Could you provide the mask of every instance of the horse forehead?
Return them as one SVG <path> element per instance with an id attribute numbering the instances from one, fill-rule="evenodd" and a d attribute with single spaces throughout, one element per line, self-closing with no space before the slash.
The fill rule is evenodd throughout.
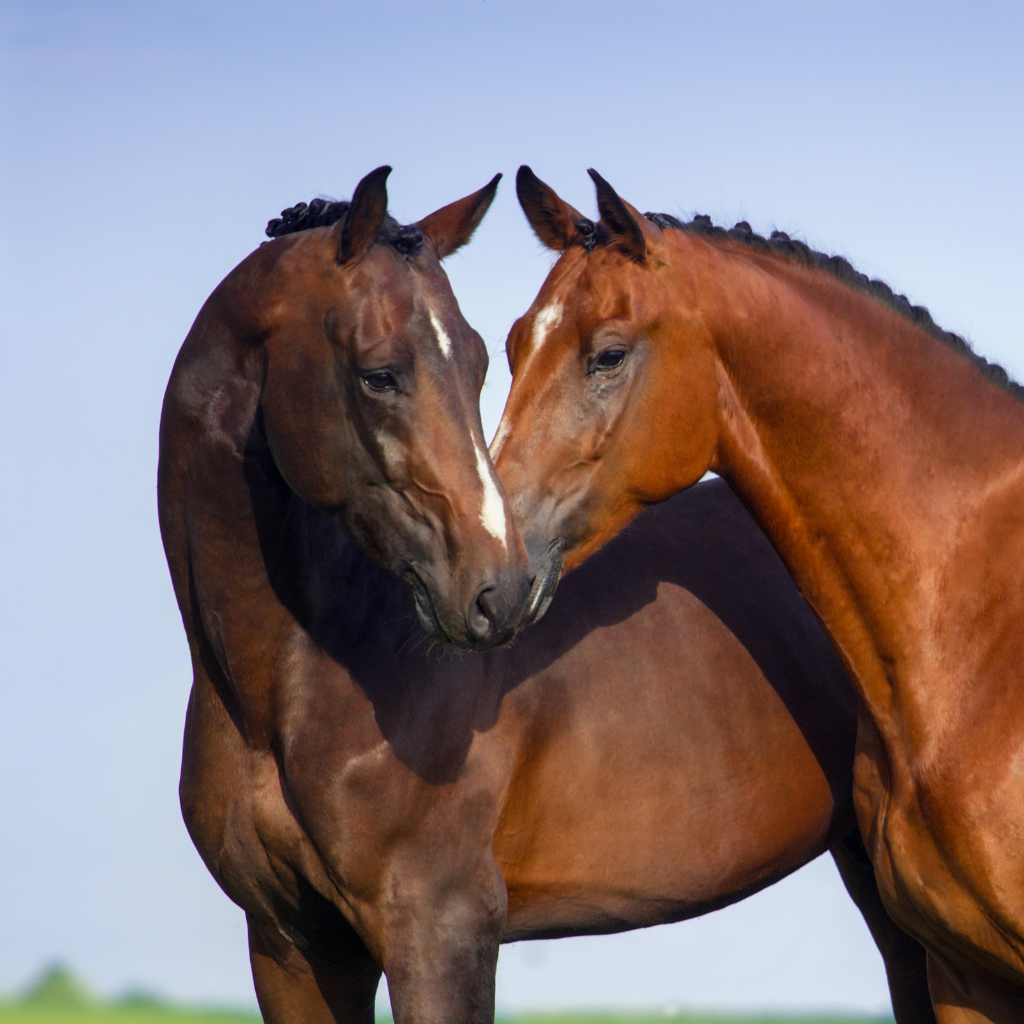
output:
<path id="1" fill-rule="evenodd" d="M 582 315 L 591 315 L 596 320 L 619 314 L 611 312 L 621 310 L 623 304 L 631 301 L 638 289 L 644 289 L 646 276 L 638 264 L 623 257 L 619 254 L 598 249 L 592 254 L 576 283 L 576 291 L 578 298 L 578 307 Z"/>
<path id="2" fill-rule="evenodd" d="M 576 253 L 563 255 L 553 268 L 532 307 L 517 324 L 520 334 L 518 345 L 528 341 L 527 352 L 531 355 L 541 349 L 559 326 L 569 322 L 575 318 L 575 303 L 582 266 Z"/>
<path id="3" fill-rule="evenodd" d="M 563 268 L 556 265 L 524 326 L 531 341 L 530 352 L 549 344 L 557 336 L 564 336 L 565 329 L 575 328 L 574 334 L 583 334 L 597 322 L 619 316 L 632 304 L 634 284 L 627 265 L 620 260 L 609 261 L 601 259 L 601 253 L 576 255 L 572 263 Z"/>
<path id="4" fill-rule="evenodd" d="M 426 358 L 442 367 L 458 363 L 457 354 L 467 351 L 467 345 L 474 337 L 462 315 L 446 275 L 439 265 L 410 260 L 382 246 L 375 246 L 365 257 L 353 280 L 359 294 L 352 295 L 350 308 L 356 328 L 354 342 L 366 358 L 382 358 L 395 352 L 396 346 L 417 359 Z"/>
<path id="5" fill-rule="evenodd" d="M 414 320 L 422 312 L 443 324 L 449 334 L 464 324 L 447 277 L 440 267 L 429 268 L 413 266 L 403 258 L 401 265 L 389 267 L 382 279 L 371 291 L 383 307 L 389 308 L 397 315 L 408 321 Z"/>
<path id="6" fill-rule="evenodd" d="M 540 298 L 530 316 L 525 319 L 522 328 L 529 343 L 526 350 L 531 354 L 566 343 L 580 334 L 584 334 L 590 325 L 607 317 L 621 306 L 621 302 L 597 290 L 592 293 L 582 290 L 577 279 L 571 286 L 557 289 Z"/>
<path id="7" fill-rule="evenodd" d="M 462 317 L 457 305 L 441 296 L 422 292 L 406 303 L 377 306 L 374 312 L 362 319 L 358 342 L 366 355 L 373 352 L 383 358 L 388 354 L 394 355 L 401 351 L 418 363 L 432 365 L 446 379 L 450 381 L 464 372 L 472 377 L 471 367 L 477 362 L 473 357 L 475 347 L 479 347 L 481 355 L 486 359 L 486 352 L 480 340 Z"/>
<path id="8" fill-rule="evenodd" d="M 352 297 L 352 309 L 356 316 L 362 338 L 367 341 L 416 333 L 418 327 L 422 329 L 423 311 L 431 304 L 416 276 L 403 268 L 387 268 L 367 267 L 358 282 L 359 294 Z"/>
<path id="9" fill-rule="evenodd" d="M 545 348 L 545 343 L 551 333 L 564 319 L 565 308 L 564 301 L 558 297 L 547 297 L 544 301 L 538 300 L 534 307 L 516 321 L 508 342 L 508 352 L 516 362 L 515 372 L 518 376 L 534 361 L 537 353 Z"/>
<path id="10" fill-rule="evenodd" d="M 534 314 L 530 328 L 530 335 L 534 346 L 539 346 L 545 341 L 550 333 L 561 324 L 565 316 L 566 308 L 566 300 L 560 296 L 549 297 Z"/>

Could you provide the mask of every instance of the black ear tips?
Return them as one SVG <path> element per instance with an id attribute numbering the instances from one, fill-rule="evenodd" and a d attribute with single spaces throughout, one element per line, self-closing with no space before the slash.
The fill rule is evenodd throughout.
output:
<path id="1" fill-rule="evenodd" d="M 580 213 L 558 196 L 553 189 L 536 176 L 529 165 L 519 166 L 516 176 L 516 193 L 524 214 L 541 243 L 552 250 L 560 252 L 579 241 L 579 232 L 575 222 L 581 218 Z"/>
<path id="2" fill-rule="evenodd" d="M 358 257 L 372 244 L 386 217 L 388 199 L 386 181 L 392 170 L 390 165 L 382 165 L 365 176 L 357 185 L 343 224 L 336 255 L 337 263 L 343 264 Z"/>
<path id="3" fill-rule="evenodd" d="M 476 218 L 473 230 L 490 207 L 496 195 L 499 184 L 503 176 L 502 172 L 498 172 L 478 193 L 479 198 L 478 201 L 479 217 Z"/>
<path id="4" fill-rule="evenodd" d="M 484 186 L 473 193 L 433 212 L 418 222 L 425 236 L 429 240 L 438 259 L 442 260 L 469 242 L 494 200 L 502 174 L 498 173 Z"/>
<path id="5" fill-rule="evenodd" d="M 588 168 L 587 173 L 591 178 L 595 186 L 599 196 L 603 193 L 613 195 L 618 198 L 617 194 L 610 184 L 593 168 Z"/>
<path id="6" fill-rule="evenodd" d="M 602 200 L 606 201 L 612 197 L 620 203 L 622 203 L 616 192 L 604 178 L 594 168 L 588 168 L 587 172 L 594 183 L 597 192 L 600 209 Z"/>
<path id="7" fill-rule="evenodd" d="M 612 233 L 620 250 L 631 259 L 639 261 L 644 259 L 647 249 L 643 231 L 621 198 L 607 181 L 594 168 L 588 168 L 587 172 L 595 184 L 598 206 L 602 221 Z"/>
<path id="8" fill-rule="evenodd" d="M 521 165 L 518 170 L 516 176 L 516 187 L 517 195 L 521 198 L 525 195 L 531 195 L 540 191 L 540 181 L 528 165 Z"/>
<path id="9" fill-rule="evenodd" d="M 480 216 L 477 223 L 487 211 L 495 198 L 503 174 L 499 172 L 477 193 L 478 197 L 478 205 L 481 209 Z"/>

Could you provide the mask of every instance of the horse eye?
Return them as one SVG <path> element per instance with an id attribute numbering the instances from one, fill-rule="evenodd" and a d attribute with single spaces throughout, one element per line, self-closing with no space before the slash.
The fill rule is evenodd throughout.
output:
<path id="1" fill-rule="evenodd" d="M 378 393 L 393 391 L 397 389 L 397 383 L 394 377 L 391 373 L 384 371 L 378 371 L 363 375 L 362 379 L 367 388 L 372 391 Z"/>
<path id="2" fill-rule="evenodd" d="M 597 358 L 594 364 L 594 370 L 600 372 L 605 372 L 616 369 L 621 366 L 627 353 L 622 349 L 610 349 L 601 353 Z"/>

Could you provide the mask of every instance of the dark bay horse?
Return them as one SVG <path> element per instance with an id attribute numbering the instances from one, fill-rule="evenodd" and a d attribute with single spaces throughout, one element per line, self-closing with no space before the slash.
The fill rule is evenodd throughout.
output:
<path id="1" fill-rule="evenodd" d="M 594 552 L 643 508 L 672 496 L 712 469 L 727 478 L 775 545 L 822 621 L 855 682 L 861 706 L 855 770 L 857 816 L 886 906 L 896 921 L 928 948 L 930 994 L 941 1023 L 1024 1021 L 1024 460 L 1024 390 L 886 286 L 777 232 L 767 241 L 743 223 L 726 232 L 700 217 L 685 225 L 666 215 L 641 215 L 593 171 L 601 222 L 583 217 L 524 167 L 516 180 L 520 201 L 540 240 L 562 253 L 530 311 L 514 325 L 507 344 L 514 380 L 493 453 L 529 551 L 541 569 L 527 617 L 541 614 L 559 574 Z"/>
<path id="2" fill-rule="evenodd" d="M 201 311 L 179 354 L 167 391 L 161 427 L 160 502 L 162 530 L 179 601 L 207 636 L 224 669 L 229 669 L 230 629 L 250 623 L 249 596 L 222 572 L 249 539 L 242 526 L 252 505 L 247 491 L 226 504 L 230 481 L 248 469 L 247 446 L 266 445 L 278 473 L 304 501 L 324 511 L 407 585 L 422 627 L 430 636 L 461 646 L 488 646 L 510 639 L 529 588 L 526 558 L 486 452 L 477 402 L 488 359 L 482 341 L 464 320 L 439 261 L 467 241 L 492 201 L 500 175 L 481 191 L 412 225 L 400 226 L 386 215 L 387 166 L 362 179 L 350 204 L 319 201 L 290 210 L 267 229 L 282 237 L 252 253 L 219 285 Z M 235 567 L 258 593 L 263 565 L 247 568 L 243 559 Z"/>
<path id="3" fill-rule="evenodd" d="M 488 509 L 489 463 L 481 452 L 477 403 L 486 357 L 478 337 L 461 318 L 437 260 L 468 239 L 496 184 L 410 228 L 388 223 L 378 174 L 375 223 L 361 229 L 362 254 L 337 265 L 338 248 L 368 199 L 362 184 L 342 221 L 323 205 L 295 211 L 269 230 L 301 228 L 257 250 L 214 292 L 183 347 L 166 394 L 161 431 L 160 514 L 167 555 L 192 654 L 194 681 L 187 717 L 180 794 L 189 834 L 221 887 L 246 912 L 256 993 L 267 1022 L 371 1022 L 380 971 L 386 972 L 398 1024 L 492 1021 L 497 950 L 501 941 L 620 930 L 697 915 L 753 893 L 830 848 L 884 955 L 900 1024 L 930 1021 L 922 950 L 886 918 L 855 825 L 850 791 L 856 702 L 838 662 L 768 543 L 724 483 L 703 485 L 647 515 L 567 582 L 546 619 L 510 647 L 453 655 L 427 638 L 486 632 L 459 617 L 483 579 L 515 574 L 519 540 L 501 505 Z M 414 586 L 412 614 L 398 576 L 413 557 L 419 565 L 465 564 L 465 583 L 447 612 L 430 613 Z M 402 405 L 375 405 L 390 387 L 401 388 Z M 472 531 L 480 556 L 463 549 L 457 528 Z M 522 615 L 494 605 L 496 623 Z"/>

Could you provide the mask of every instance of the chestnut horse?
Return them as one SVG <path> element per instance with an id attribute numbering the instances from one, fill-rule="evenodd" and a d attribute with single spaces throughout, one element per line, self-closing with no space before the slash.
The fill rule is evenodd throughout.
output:
<path id="1" fill-rule="evenodd" d="M 541 614 L 561 570 L 580 564 L 643 508 L 679 492 L 711 469 L 728 479 L 776 547 L 823 623 L 854 681 L 861 703 L 855 772 L 857 817 L 886 906 L 896 921 L 928 948 L 931 997 L 941 1023 L 1024 1020 L 1024 591 L 1019 580 L 1024 541 L 1024 390 L 888 287 L 777 233 L 765 241 L 742 223 L 726 233 L 701 217 L 686 225 L 664 215 L 640 215 L 594 172 L 601 222 L 586 220 L 524 166 L 516 179 L 521 204 L 541 241 L 562 253 L 529 312 L 514 325 L 507 344 L 514 381 L 492 453 L 543 586 L 534 590 L 528 617 Z"/>
<path id="2" fill-rule="evenodd" d="M 724 483 L 709 483 L 649 513 L 569 581 L 547 618 L 512 647 L 455 656 L 423 646 L 433 637 L 478 645 L 501 637 L 524 612 L 523 550 L 483 451 L 478 406 L 487 353 L 460 314 L 438 260 L 466 242 L 493 197 L 496 183 L 410 227 L 387 219 L 383 169 L 363 179 L 351 204 L 296 206 L 267 230 L 278 237 L 248 257 L 211 295 L 184 344 L 168 386 L 161 424 L 159 490 L 161 532 L 192 655 L 194 680 L 186 722 L 180 796 L 188 832 L 219 885 L 246 912 L 255 987 L 267 1024 L 368 1024 L 383 968 L 398 1024 L 491 1022 L 500 941 L 621 930 L 701 914 L 752 893 L 830 848 L 882 951 L 900 1024 L 930 1021 L 922 949 L 887 919 L 855 826 L 850 783 L 856 716 L 853 692 L 822 633 L 767 541 Z"/>

